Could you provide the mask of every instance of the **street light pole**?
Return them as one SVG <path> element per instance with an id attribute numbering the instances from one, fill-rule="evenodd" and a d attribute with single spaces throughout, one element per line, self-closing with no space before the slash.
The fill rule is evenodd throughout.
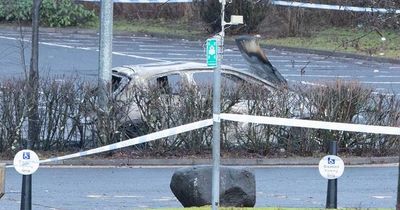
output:
<path id="1" fill-rule="evenodd" d="M 220 109 L 221 101 L 221 73 L 224 47 L 225 25 L 234 25 L 243 24 L 243 16 L 237 15 L 232 15 L 230 23 L 225 22 L 225 10 L 226 0 L 220 0 L 221 6 L 221 31 L 217 37 L 217 63 L 216 67 L 214 70 L 213 95 L 213 132 L 212 153 L 213 159 L 212 182 L 212 210 L 217 210 L 219 205 L 220 179 L 220 134 L 221 122 L 220 115 L 221 107 Z"/>
<path id="2" fill-rule="evenodd" d="M 217 66 L 214 70 L 213 95 L 213 140 L 212 153 L 213 159 L 212 182 L 212 210 L 217 210 L 219 205 L 220 180 L 220 134 L 221 122 L 220 118 L 221 92 L 221 71 L 223 55 L 224 39 L 225 31 L 224 33 L 225 24 L 226 24 L 224 20 L 225 16 L 225 10 L 226 0 L 220 0 L 222 5 L 221 10 L 221 28 L 220 37 L 218 37 L 218 57 Z"/>
<path id="3" fill-rule="evenodd" d="M 105 111 L 107 110 L 108 97 L 110 93 L 110 87 L 109 85 L 111 81 L 112 54 L 112 45 L 113 23 L 113 0 L 101 0 L 101 9 L 100 32 L 99 60 L 99 73 L 98 77 L 99 99 L 99 105 L 102 110 Z"/>
<path id="4" fill-rule="evenodd" d="M 396 210 L 400 210 L 400 150 L 399 153 L 399 159 L 398 172 L 398 176 L 397 191 L 397 199 Z"/>

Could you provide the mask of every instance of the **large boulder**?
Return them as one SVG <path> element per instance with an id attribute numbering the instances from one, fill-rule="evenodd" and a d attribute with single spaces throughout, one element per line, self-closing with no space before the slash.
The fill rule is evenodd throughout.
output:
<path id="1" fill-rule="evenodd" d="M 171 180 L 170 187 L 173 193 L 183 206 L 187 207 L 211 205 L 212 185 L 212 166 L 192 166 L 194 167 L 182 168 L 174 172 Z M 256 199 L 255 177 L 253 172 L 248 169 L 234 167 L 220 166 L 220 206 L 239 207 L 254 207 Z"/>

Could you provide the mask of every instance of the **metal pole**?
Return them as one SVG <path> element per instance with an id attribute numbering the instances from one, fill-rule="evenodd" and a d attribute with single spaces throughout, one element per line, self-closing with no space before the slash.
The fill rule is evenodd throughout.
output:
<path id="1" fill-rule="evenodd" d="M 32 208 L 31 201 L 32 203 L 32 196 L 31 198 L 32 190 L 31 191 L 32 176 L 30 175 L 23 175 L 22 183 L 21 200 L 21 204 L 20 209 L 23 210 L 31 210 Z"/>
<path id="2" fill-rule="evenodd" d="M 327 193 L 326 208 L 329 209 L 336 209 L 337 207 L 337 179 L 329 179 L 328 182 Z M 329 154 L 333 155 L 337 155 L 337 141 L 331 141 L 329 147 Z"/>
<path id="3" fill-rule="evenodd" d="M 28 109 L 29 107 L 28 116 L 28 137 L 26 141 L 26 149 L 32 149 L 32 142 L 39 142 L 38 121 L 39 118 L 38 113 L 38 102 L 39 80 L 39 72 L 38 68 L 39 56 L 39 28 L 41 0 L 34 0 L 32 8 L 32 46 L 31 53 L 30 68 L 28 82 Z M 32 175 L 23 175 L 22 178 L 21 201 L 20 208 L 22 210 L 32 210 Z"/>
<path id="4" fill-rule="evenodd" d="M 396 210 L 400 210 L 400 150 L 399 153 L 399 159 L 398 174 L 398 178 L 397 193 L 397 199 Z"/>
<path id="5" fill-rule="evenodd" d="M 217 66 L 214 71 L 213 94 L 213 134 L 212 151 L 213 159 L 212 182 L 212 210 L 217 210 L 219 206 L 220 179 L 220 127 L 221 120 L 220 122 L 221 86 L 221 69 L 223 56 L 224 36 L 225 35 L 224 31 L 225 23 L 224 19 L 225 13 L 225 4 L 226 4 L 225 0 L 221 0 L 222 7 L 221 8 L 221 28 L 220 37 L 218 40 L 218 59 Z"/>
<path id="6" fill-rule="evenodd" d="M 99 60 L 99 73 L 98 77 L 99 95 L 99 105 L 105 112 L 107 109 L 108 96 L 111 90 L 110 87 L 111 79 L 112 57 L 112 44 L 113 22 L 113 0 L 101 0 L 101 9 L 100 32 Z"/>
<path id="7" fill-rule="evenodd" d="M 0 163 L 0 199 L 4 196 L 5 192 L 5 165 L 4 163 Z"/>

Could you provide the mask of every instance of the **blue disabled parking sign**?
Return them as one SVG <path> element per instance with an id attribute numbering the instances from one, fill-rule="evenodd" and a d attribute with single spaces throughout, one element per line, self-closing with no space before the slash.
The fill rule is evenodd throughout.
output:
<path id="1" fill-rule="evenodd" d="M 14 167 L 17 172 L 23 175 L 28 175 L 32 174 L 39 168 L 39 164 L 40 164 L 39 158 L 35 152 L 31 150 L 20 150 L 15 156 L 13 162 Z"/>
<path id="2" fill-rule="evenodd" d="M 23 152 L 23 159 L 30 159 L 30 152 Z"/>
<path id="3" fill-rule="evenodd" d="M 344 161 L 339 157 L 335 155 L 327 155 L 322 158 L 319 163 L 319 171 L 322 177 L 326 178 L 327 179 L 336 179 L 342 176 L 345 167 L 344 165 Z"/>

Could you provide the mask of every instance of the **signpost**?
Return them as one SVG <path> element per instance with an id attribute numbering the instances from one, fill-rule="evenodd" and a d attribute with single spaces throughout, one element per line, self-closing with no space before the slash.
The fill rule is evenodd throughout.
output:
<path id="1" fill-rule="evenodd" d="M 39 167 L 39 159 L 37 155 L 34 151 L 30 150 L 21 150 L 15 155 L 13 163 L 14 165 L 15 170 L 22 175 L 30 175 L 34 173 Z"/>
<path id="2" fill-rule="evenodd" d="M 17 172 L 23 175 L 23 179 L 21 195 L 21 210 L 31 210 L 32 208 L 32 201 L 31 203 L 32 195 L 31 197 L 32 191 L 31 186 L 32 178 L 31 174 L 32 174 L 38 169 L 39 165 L 39 159 L 36 153 L 31 150 L 27 149 L 19 151 L 16 155 L 15 155 L 13 163 L 15 168 Z M 27 147 L 30 148 L 30 146 Z"/>
<path id="3" fill-rule="evenodd" d="M 211 39 L 207 39 L 207 47 L 206 51 L 207 65 L 209 67 L 217 67 L 218 63 L 218 42 L 216 38 L 209 38 Z"/>
<path id="4" fill-rule="evenodd" d="M 328 181 L 327 193 L 326 208 L 328 209 L 337 208 L 337 178 L 338 178 L 343 174 L 344 170 L 344 163 L 342 159 L 340 157 L 336 156 L 337 154 L 337 142 L 335 141 L 331 141 L 329 147 L 329 151 L 330 155 L 328 155 L 322 158 L 319 163 L 319 169 L 321 176 L 329 180 Z"/>
<path id="5" fill-rule="evenodd" d="M 344 164 L 343 160 L 339 157 L 335 155 L 327 155 L 320 160 L 319 165 L 319 171 L 322 177 L 323 177 L 330 180 L 339 178 L 343 173 L 344 171 Z"/>
<path id="6" fill-rule="evenodd" d="M 225 22 L 225 10 L 226 0 L 220 0 L 221 6 L 221 31 L 216 38 L 208 39 L 207 42 L 207 50 L 206 54 L 207 58 L 207 66 L 214 68 L 213 89 L 213 114 L 212 155 L 213 160 L 212 181 L 212 193 L 211 200 L 212 210 L 217 210 L 219 206 L 220 166 L 220 125 L 221 121 L 220 116 L 221 79 L 221 70 L 223 53 L 225 30 L 225 25 L 234 25 L 243 24 L 243 16 L 234 16 L 229 23 Z"/>

